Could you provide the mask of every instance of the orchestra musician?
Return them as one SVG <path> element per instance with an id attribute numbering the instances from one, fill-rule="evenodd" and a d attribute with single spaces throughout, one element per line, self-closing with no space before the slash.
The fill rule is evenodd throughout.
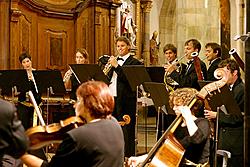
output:
<path id="1" fill-rule="evenodd" d="M 236 166 L 241 167 L 243 166 L 243 126 L 244 122 L 243 115 L 239 114 L 225 113 L 221 111 L 218 116 L 219 118 L 219 122 L 218 120 L 219 125 L 218 148 L 219 149 L 225 150 L 230 152 L 231 153 L 231 157 L 228 161 L 228 166 L 232 167 Z M 233 96 L 239 107 L 242 113 L 244 113 L 244 83 L 242 82 L 241 75 L 238 63 L 234 60 L 229 58 L 228 59 L 222 60 L 220 64 L 219 65 L 220 68 L 224 68 L 224 69 L 227 73 L 229 77 L 228 78 L 227 84 L 229 88 L 231 92 L 232 90 Z M 205 117 L 210 120 L 215 120 L 217 116 L 218 113 L 215 111 L 205 110 Z"/>
<path id="2" fill-rule="evenodd" d="M 165 66 L 164 64 L 165 72 L 170 74 L 171 73 L 174 71 L 178 73 L 182 73 L 184 75 L 186 67 L 187 66 L 179 61 L 183 58 L 180 58 L 178 61 L 177 54 L 177 47 L 172 44 L 166 44 L 163 49 L 163 51 L 165 58 L 167 62 Z M 169 114 L 167 115 L 161 112 L 160 115 L 161 113 L 160 117 L 164 117 L 159 119 L 158 120 L 158 130 L 159 132 L 157 138 L 158 140 L 162 135 L 163 133 L 173 121 L 175 118 L 175 116 Z M 164 79 L 166 84 L 167 84 L 173 88 L 173 90 L 177 88 L 179 86 L 177 85 L 173 85 L 171 81 L 175 81 L 173 80 L 169 80 L 168 77 L 170 76 L 166 76 L 166 73 Z"/>
<path id="3" fill-rule="evenodd" d="M 107 74 L 110 79 L 110 83 L 109 87 L 113 96 L 115 97 L 115 106 L 113 116 L 119 121 L 123 120 L 123 115 L 129 115 L 132 121 L 127 125 L 122 127 L 124 135 L 125 145 L 125 156 L 127 157 L 135 155 L 135 134 L 136 112 L 136 92 L 132 91 L 130 86 L 128 80 L 123 72 L 122 66 L 127 65 L 141 65 L 141 62 L 135 58 L 130 53 L 131 46 L 130 42 L 128 38 L 124 36 L 119 36 L 116 41 L 116 46 L 118 53 L 118 57 L 111 56 L 108 61 L 108 65 L 112 67 L 108 74 Z"/>
<path id="4" fill-rule="evenodd" d="M 22 90 L 18 96 L 18 100 L 19 102 L 17 106 L 18 115 L 21 120 L 23 125 L 25 129 L 27 129 L 33 126 L 33 120 L 34 108 L 31 102 L 29 97 L 28 92 L 24 92 Z M 37 103 L 38 104 L 42 103 L 41 102 L 41 97 L 38 91 L 33 74 L 34 69 L 35 70 L 32 66 L 31 56 L 26 52 L 24 52 L 19 56 L 19 60 L 24 70 L 25 69 L 27 71 L 28 81 L 29 90 L 31 90 L 34 96 Z"/>
<path id="5" fill-rule="evenodd" d="M 201 104 L 196 104 L 192 110 L 187 106 L 191 99 L 196 95 L 198 91 L 192 88 L 179 88 L 170 94 L 169 101 L 170 105 L 178 116 L 180 113 L 184 119 L 184 120 L 177 128 L 174 133 L 175 137 L 185 149 L 185 151 L 181 165 L 182 166 L 186 166 L 188 162 L 188 164 L 202 165 L 204 166 L 208 165 L 209 157 L 209 143 L 210 128 L 209 123 L 207 119 L 196 116 L 197 111 L 203 109 Z M 143 162 L 147 155 L 143 155 L 138 157 L 129 157 L 128 164 L 133 166 L 133 167 L 137 165 L 141 162 Z"/>
<path id="6" fill-rule="evenodd" d="M 198 56 L 196 60 L 198 60 L 199 60 L 198 65 L 200 64 L 201 70 L 196 72 L 196 68 L 194 60 L 195 60 L 193 57 L 192 58 L 192 53 L 196 52 L 199 53 L 201 49 L 201 45 L 199 41 L 196 39 L 190 39 L 185 42 L 184 53 L 187 60 L 188 60 L 184 75 L 183 73 L 178 73 L 175 71 L 169 71 L 169 76 L 178 83 L 179 83 L 179 87 L 190 87 L 200 90 L 200 85 L 199 87 L 198 79 L 199 73 L 202 73 L 203 79 L 206 80 L 207 76 L 207 69 L 205 63 L 199 59 L 199 57 Z"/>
<path id="7" fill-rule="evenodd" d="M 165 71 L 166 72 L 168 76 L 173 72 L 179 73 L 180 75 L 184 75 L 185 73 L 186 66 L 185 64 L 180 62 L 181 59 L 185 57 L 181 57 L 178 61 L 177 54 L 177 48 L 172 44 L 166 44 L 163 49 L 164 55 L 167 61 L 167 63 L 168 64 L 164 65 Z M 173 86 L 175 89 L 177 85 L 173 85 Z"/>
<path id="8" fill-rule="evenodd" d="M 21 90 L 20 94 L 18 96 L 18 101 L 17 108 L 18 116 L 22 123 L 25 129 L 26 130 L 31 127 L 36 126 L 38 122 L 38 116 L 37 118 L 35 114 L 34 116 L 34 108 L 30 99 L 28 92 L 25 92 Z M 29 89 L 32 93 L 33 94 L 37 104 L 39 105 L 42 101 L 40 92 L 38 92 L 38 88 L 37 88 L 35 80 L 33 75 L 33 71 L 35 70 L 32 66 L 31 56 L 26 52 L 24 52 L 19 56 L 19 60 L 24 70 L 25 69 L 27 71 L 28 79 L 28 83 Z M 43 149 L 39 149 L 37 150 L 33 150 L 29 152 L 35 155 L 36 155 L 45 160 L 47 159 L 46 157 Z"/>
<path id="9" fill-rule="evenodd" d="M 86 124 L 66 132 L 65 136 L 56 153 L 49 163 L 42 160 L 35 156 L 28 154 L 24 154 L 21 159 L 28 167 L 48 166 L 55 167 L 84 166 L 93 167 L 97 166 L 102 167 L 122 167 L 124 159 L 124 142 L 121 127 L 115 118 L 111 116 L 114 106 L 114 99 L 108 87 L 104 82 L 98 81 L 89 81 L 80 85 L 76 91 L 77 101 L 74 105 L 76 116 L 86 121 Z"/>
<path id="10" fill-rule="evenodd" d="M 21 122 L 18 118 L 15 106 L 12 104 L 8 102 L 1 99 L 0 100 L 0 121 L 1 119 L 0 128 L 0 166 L 7 167 L 16 167 L 22 164 L 20 160 L 16 159 L 23 155 L 27 150 L 28 148 L 28 139 L 25 133 L 24 127 L 23 127 Z"/>
<path id="11" fill-rule="evenodd" d="M 210 81 L 214 81 L 218 80 L 214 77 L 214 72 L 218 67 L 219 63 L 222 61 L 221 56 L 221 46 L 219 44 L 212 42 L 205 44 L 205 55 L 207 59 L 208 63 L 209 61 L 209 66 L 207 72 L 207 80 Z"/>
<path id="12" fill-rule="evenodd" d="M 63 78 L 63 79 L 66 89 L 68 88 L 72 88 L 71 89 L 70 99 L 75 100 L 76 100 L 76 95 L 75 93 L 78 86 L 80 85 L 75 77 L 72 73 L 71 69 L 69 69 L 65 74 Z M 75 59 L 76 64 L 88 64 L 89 62 L 89 55 L 86 49 L 82 48 L 78 48 L 77 50 L 76 48 Z"/>

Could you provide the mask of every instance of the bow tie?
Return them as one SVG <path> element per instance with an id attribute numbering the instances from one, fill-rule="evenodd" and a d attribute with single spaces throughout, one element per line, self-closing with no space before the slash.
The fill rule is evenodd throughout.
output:
<path id="1" fill-rule="evenodd" d="M 122 60 L 120 61 L 124 61 L 124 59 L 120 57 L 119 58 L 118 56 L 117 61 Z"/>

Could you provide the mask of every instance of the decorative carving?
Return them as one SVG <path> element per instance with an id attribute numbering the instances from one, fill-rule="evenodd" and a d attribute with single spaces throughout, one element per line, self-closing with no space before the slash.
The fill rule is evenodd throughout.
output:
<path id="1" fill-rule="evenodd" d="M 26 6 L 33 11 L 42 15 L 45 16 L 60 18 L 62 18 L 73 19 L 75 15 L 76 14 L 80 11 L 83 11 L 80 9 L 84 8 L 89 4 L 90 0 L 46 0 L 23 0 L 19 2 Z"/>
<path id="2" fill-rule="evenodd" d="M 69 0 L 56 0 L 58 1 L 52 0 L 44 0 L 44 1 L 53 5 L 65 5 L 69 3 L 71 1 Z"/>
<path id="3" fill-rule="evenodd" d="M 46 52 L 47 59 L 46 57 L 47 62 L 46 64 L 46 68 L 49 69 L 53 68 L 62 69 L 65 64 L 64 59 L 66 52 L 67 48 L 65 47 L 66 45 L 67 37 L 67 33 L 63 31 L 56 32 L 48 29 L 46 32 L 47 40 L 48 42 L 46 48 L 47 54 Z"/>
<path id="4" fill-rule="evenodd" d="M 141 0 L 141 8 L 142 8 L 144 13 L 149 13 L 151 11 L 152 7 L 152 0 Z"/>
<path id="5" fill-rule="evenodd" d="M 62 38 L 60 38 L 50 37 L 50 66 L 54 66 L 54 65 L 58 66 L 62 66 L 63 65 L 62 56 L 62 51 L 63 43 Z"/>
<path id="6" fill-rule="evenodd" d="M 15 8 L 11 9 L 11 21 L 16 22 L 20 19 L 19 18 L 22 14 L 22 13 L 19 9 Z"/>
<path id="7" fill-rule="evenodd" d="M 31 34 L 31 22 L 30 24 L 27 20 L 23 19 L 21 21 L 21 51 L 24 52 L 22 51 L 26 51 L 30 52 L 30 44 L 31 38 L 30 40 Z"/>
<path id="8" fill-rule="evenodd" d="M 95 24 L 96 24 L 100 25 L 101 23 L 101 19 L 100 21 L 101 17 L 101 14 L 103 13 L 99 12 L 96 11 L 95 18 Z"/>

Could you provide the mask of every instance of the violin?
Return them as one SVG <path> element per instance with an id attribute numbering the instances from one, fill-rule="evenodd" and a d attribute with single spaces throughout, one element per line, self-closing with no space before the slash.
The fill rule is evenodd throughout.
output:
<path id="1" fill-rule="evenodd" d="M 30 149 L 33 150 L 41 148 L 49 144 L 56 143 L 61 143 L 64 137 L 64 134 L 68 131 L 72 129 L 76 128 L 85 124 L 86 124 L 86 121 L 81 119 L 80 117 L 71 117 L 64 120 L 62 120 L 58 123 L 54 123 L 46 126 L 37 126 L 30 128 L 25 132 L 28 137 L 30 141 Z"/>

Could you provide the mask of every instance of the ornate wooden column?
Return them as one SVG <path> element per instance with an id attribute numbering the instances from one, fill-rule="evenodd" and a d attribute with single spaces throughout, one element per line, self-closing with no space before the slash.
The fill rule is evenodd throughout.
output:
<path id="1" fill-rule="evenodd" d="M 250 102 L 250 78 L 249 80 L 250 74 L 250 39 L 249 37 L 245 44 L 245 84 L 245 107 L 244 126 L 244 167 L 248 167 L 249 165 L 249 149 L 250 151 L 249 142 L 249 138 L 250 131 L 249 133 L 250 127 L 250 108 L 249 110 Z M 246 32 L 250 32 L 250 0 L 246 0 Z"/>
<path id="2" fill-rule="evenodd" d="M 222 54 L 222 58 L 224 59 L 229 57 L 228 51 L 229 52 L 231 46 L 230 41 L 230 4 L 229 0 L 220 0 L 220 10 L 221 30 L 221 40 Z"/>
<path id="3" fill-rule="evenodd" d="M 142 34 L 143 40 L 142 38 L 143 48 L 143 53 L 144 62 L 145 66 L 149 66 L 150 64 L 150 33 L 149 35 L 150 29 L 150 16 L 149 14 L 152 8 L 152 0 L 141 0 L 141 4 L 143 15 L 143 22 L 144 26 L 143 30 L 144 30 Z"/>
<path id="4" fill-rule="evenodd" d="M 137 28 L 136 37 L 136 56 L 140 61 L 141 57 L 141 31 L 142 33 L 141 28 L 141 5 L 140 1 L 142 0 L 138 0 L 134 1 L 136 2 L 136 24 Z"/>
<path id="5" fill-rule="evenodd" d="M 3 69 L 8 69 L 9 67 L 9 34 L 10 31 L 9 18 L 10 0 L 2 0 L 0 3 L 0 39 L 0 67 Z"/>

